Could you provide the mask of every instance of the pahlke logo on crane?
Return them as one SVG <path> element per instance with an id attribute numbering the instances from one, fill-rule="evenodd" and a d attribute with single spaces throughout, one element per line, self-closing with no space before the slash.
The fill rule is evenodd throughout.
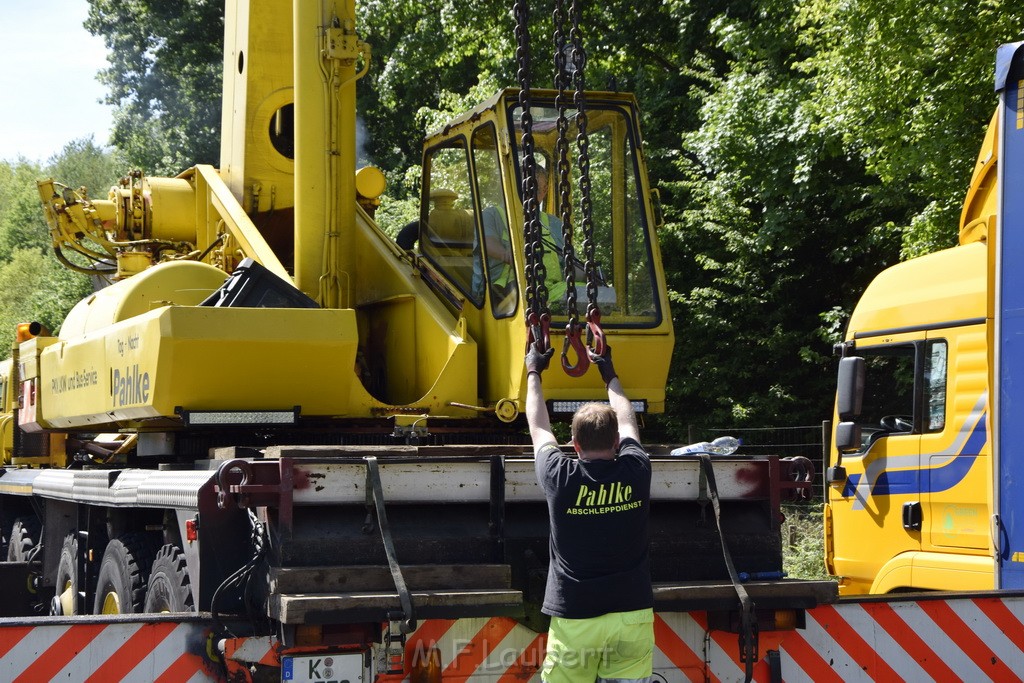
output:
<path id="1" fill-rule="evenodd" d="M 112 396 L 115 407 L 145 403 L 149 400 L 150 386 L 150 376 L 148 372 L 141 372 L 139 364 L 134 364 L 123 370 L 115 368 L 112 375 Z"/>

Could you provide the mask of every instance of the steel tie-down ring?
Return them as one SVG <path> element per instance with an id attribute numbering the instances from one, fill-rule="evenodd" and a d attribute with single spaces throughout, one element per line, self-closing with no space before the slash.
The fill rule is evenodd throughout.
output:
<path id="1" fill-rule="evenodd" d="M 239 486 L 244 486 L 253 475 L 252 464 L 245 460 L 239 459 L 234 459 L 224 463 L 218 468 L 217 477 L 217 483 L 219 491 L 217 497 L 217 504 L 219 509 L 228 509 L 230 499 L 228 491 L 230 486 L 227 481 L 228 474 L 234 471 L 241 472 L 242 479 Z M 234 501 L 235 507 L 243 507 L 239 500 Z"/>

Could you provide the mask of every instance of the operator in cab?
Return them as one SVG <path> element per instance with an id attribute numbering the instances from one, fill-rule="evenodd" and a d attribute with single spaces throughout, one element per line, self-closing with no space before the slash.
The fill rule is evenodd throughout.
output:
<path id="1" fill-rule="evenodd" d="M 501 301 L 507 293 L 507 288 L 515 283 L 513 255 L 504 216 L 497 215 L 498 207 L 491 207 L 483 211 L 482 217 L 483 239 L 487 256 L 488 275 L 492 298 Z M 544 252 L 544 261 L 549 300 L 554 303 L 560 302 L 565 296 L 566 286 L 563 274 L 563 224 L 561 219 L 541 209 L 539 214 Z M 535 173 L 538 199 L 542 204 L 548 192 L 549 176 L 547 167 L 537 164 Z M 482 283 L 482 273 L 474 273 L 474 292 Z"/>

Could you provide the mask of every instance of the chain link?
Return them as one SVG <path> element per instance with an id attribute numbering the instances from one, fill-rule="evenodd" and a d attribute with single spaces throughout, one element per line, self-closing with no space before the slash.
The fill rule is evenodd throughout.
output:
<path id="1" fill-rule="evenodd" d="M 565 0 L 555 0 L 555 8 L 553 13 L 554 27 L 554 54 L 556 98 L 555 103 L 557 111 L 556 127 L 557 133 L 555 153 L 557 161 L 557 188 L 562 226 L 563 248 L 562 261 L 565 265 L 566 301 L 566 311 L 568 318 L 569 328 L 575 330 L 579 319 L 575 282 L 575 250 L 573 240 L 570 168 L 568 156 L 569 150 L 569 123 L 567 113 L 567 90 L 571 85 L 571 77 L 567 62 L 567 40 L 565 29 L 567 18 L 565 7 Z"/>
<path id="2" fill-rule="evenodd" d="M 555 101 L 557 112 L 556 127 L 557 133 L 555 153 L 557 160 L 557 185 L 562 226 L 562 262 L 564 266 L 565 298 L 567 321 L 561 357 L 563 370 L 571 377 L 581 377 L 589 368 L 590 360 L 583 342 L 577 300 L 575 265 L 578 261 L 575 250 L 573 229 L 569 153 L 568 89 L 572 84 L 571 72 L 567 59 L 570 55 L 566 32 L 567 15 L 564 0 L 555 0 L 555 8 L 553 13 L 554 37 L 555 86 L 557 90 Z M 575 362 L 571 361 L 569 355 L 570 347 L 575 353 Z"/>
<path id="3" fill-rule="evenodd" d="M 537 195 L 535 151 L 534 147 L 530 74 L 531 68 L 529 41 L 529 10 L 527 0 L 517 0 L 514 4 L 517 74 L 520 86 L 519 101 L 521 116 L 523 161 L 522 168 L 522 199 L 524 222 L 523 226 L 526 262 L 526 321 L 531 330 L 531 341 L 536 343 L 539 351 L 544 351 L 550 346 L 546 331 L 550 320 L 546 282 L 547 275 L 543 257 L 544 253 Z"/>
<path id="4" fill-rule="evenodd" d="M 584 71 L 586 64 L 586 55 L 583 45 L 580 23 L 581 10 L 579 0 L 572 0 L 570 11 L 571 28 L 570 33 L 576 115 L 581 223 L 580 227 L 583 240 L 584 268 L 588 301 L 587 318 L 590 329 L 587 336 L 596 337 L 595 353 L 601 354 L 603 350 L 603 334 L 600 328 L 600 311 L 597 300 L 598 294 L 598 275 L 596 263 L 596 244 L 594 238 L 591 192 L 588 120 L 586 112 Z"/>

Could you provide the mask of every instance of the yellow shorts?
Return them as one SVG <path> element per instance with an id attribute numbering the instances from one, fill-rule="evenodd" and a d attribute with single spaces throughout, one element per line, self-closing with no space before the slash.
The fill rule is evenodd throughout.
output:
<path id="1" fill-rule="evenodd" d="M 547 652 L 542 669 L 542 679 L 547 683 L 593 683 L 598 680 L 639 682 L 649 680 L 652 674 L 652 663 L 654 643 L 653 609 L 648 608 L 629 612 L 611 613 L 588 619 L 569 619 L 552 616 L 547 643 Z"/>

